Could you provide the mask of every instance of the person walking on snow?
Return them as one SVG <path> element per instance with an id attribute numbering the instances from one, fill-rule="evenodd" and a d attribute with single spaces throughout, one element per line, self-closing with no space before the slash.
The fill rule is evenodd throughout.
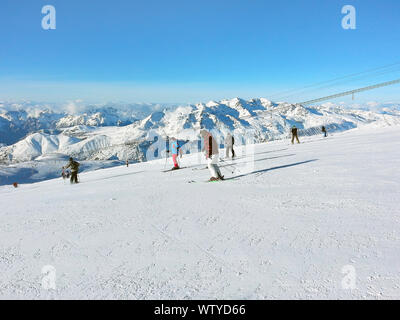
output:
<path id="1" fill-rule="evenodd" d="M 177 161 L 178 155 L 180 154 L 182 158 L 182 152 L 179 145 L 178 141 L 174 138 L 169 139 L 172 141 L 170 147 L 171 145 L 171 152 L 174 165 L 175 166 L 171 169 L 174 170 L 175 170 L 180 168 Z"/>
<path id="2" fill-rule="evenodd" d="M 78 173 L 80 164 L 78 162 L 74 161 L 72 157 L 69 158 L 69 162 L 68 165 L 64 168 L 66 169 L 70 168 L 71 170 L 71 176 L 70 180 L 71 184 L 74 183 L 78 183 Z"/>
<path id="3" fill-rule="evenodd" d="M 227 158 L 229 158 L 230 151 L 232 154 L 232 158 L 236 157 L 235 156 L 235 153 L 233 148 L 234 142 L 234 137 L 229 133 L 228 133 L 225 139 L 226 157 Z"/>
<path id="4" fill-rule="evenodd" d="M 298 136 L 298 130 L 296 126 L 294 125 L 293 125 L 291 130 L 292 136 L 292 141 L 291 139 L 292 144 L 294 144 L 294 140 L 296 137 L 297 142 L 300 143 Z"/>
<path id="5" fill-rule="evenodd" d="M 324 127 L 323 125 L 321 130 L 324 134 L 324 137 L 327 137 L 327 132 L 325 126 Z"/>
<path id="6" fill-rule="evenodd" d="M 205 154 L 207 161 L 209 170 L 211 174 L 210 182 L 211 181 L 225 180 L 224 179 L 224 175 L 223 177 L 218 166 L 219 155 L 219 151 L 217 142 L 211 134 L 211 133 L 203 129 L 199 132 L 204 141 L 204 148 Z"/>

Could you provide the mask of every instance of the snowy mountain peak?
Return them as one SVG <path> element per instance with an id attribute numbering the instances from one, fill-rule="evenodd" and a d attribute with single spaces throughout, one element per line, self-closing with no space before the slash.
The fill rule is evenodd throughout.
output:
<path id="1" fill-rule="evenodd" d="M 207 102 L 206 105 L 208 107 L 214 107 L 219 105 L 219 103 L 215 101 L 210 100 L 212 101 Z"/>
<path id="2" fill-rule="evenodd" d="M 50 112 L 41 112 L 39 118 L 32 118 L 22 111 L 9 111 L 0 113 L 0 132 L 14 132 L 19 142 L 0 148 L 0 161 L 6 163 L 33 160 L 48 153 L 59 153 L 87 160 L 130 159 L 136 161 L 143 161 L 149 144 L 149 132 L 153 131 L 163 137 L 168 136 L 183 140 L 195 139 L 200 128 L 211 129 L 220 141 L 229 130 L 237 135 L 246 135 L 250 131 L 254 133 L 254 142 L 262 142 L 285 138 L 293 124 L 298 127 L 301 135 L 318 135 L 323 124 L 329 132 L 346 130 L 366 125 L 386 126 L 400 124 L 400 111 L 390 110 L 383 112 L 374 112 L 366 110 L 351 110 L 331 105 L 308 107 L 286 103 L 277 104 L 263 98 L 247 100 L 235 98 L 172 108 L 163 108 L 159 105 L 151 112 L 143 113 L 140 119 L 135 119 L 132 110 L 108 106 L 103 109 L 93 108 L 79 115 L 61 114 Z M 7 143 L 5 135 L 1 134 L 1 143 Z M 24 137 L 23 132 L 33 133 Z"/>

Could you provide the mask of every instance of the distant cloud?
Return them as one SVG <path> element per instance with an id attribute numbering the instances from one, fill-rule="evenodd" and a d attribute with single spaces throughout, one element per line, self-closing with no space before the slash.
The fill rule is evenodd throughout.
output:
<path id="1" fill-rule="evenodd" d="M 83 112 L 87 106 L 86 107 L 82 99 L 75 99 L 77 100 L 70 101 L 61 107 L 61 109 L 66 111 L 69 114 L 74 115 Z"/>
<path id="2" fill-rule="evenodd" d="M 321 106 L 326 107 L 340 107 L 348 109 L 359 109 L 372 111 L 377 112 L 383 111 L 385 109 L 397 109 L 400 107 L 400 103 L 398 102 L 386 102 L 382 103 L 375 101 L 368 101 L 370 102 L 362 103 L 350 103 L 340 102 L 338 103 L 328 102 L 321 104 Z"/>

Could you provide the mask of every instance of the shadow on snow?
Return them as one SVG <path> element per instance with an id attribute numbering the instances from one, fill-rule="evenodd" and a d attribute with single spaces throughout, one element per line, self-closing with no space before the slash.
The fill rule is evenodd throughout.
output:
<path id="1" fill-rule="evenodd" d="M 112 176 L 98 179 L 90 180 L 85 180 L 85 182 L 89 182 L 100 181 L 116 178 L 121 177 L 133 175 L 144 172 L 145 171 L 138 171 L 136 172 L 131 173 L 116 175 Z"/>
<path id="2" fill-rule="evenodd" d="M 290 164 L 279 166 L 274 167 L 260 170 L 254 171 L 249 173 L 236 176 L 228 178 L 225 179 L 225 181 L 229 180 L 233 180 L 239 178 L 256 174 L 263 173 L 274 170 L 286 168 L 304 164 L 316 161 L 319 159 L 312 159 L 306 161 L 298 162 Z"/>

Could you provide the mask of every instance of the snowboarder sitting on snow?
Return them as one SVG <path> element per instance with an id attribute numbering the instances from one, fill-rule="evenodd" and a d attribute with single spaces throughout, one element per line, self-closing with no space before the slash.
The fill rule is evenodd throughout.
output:
<path id="1" fill-rule="evenodd" d="M 234 137 L 229 133 L 228 133 L 225 139 L 226 157 L 227 158 L 229 158 L 229 154 L 231 151 L 232 155 L 232 159 L 233 158 L 235 157 L 235 153 L 233 148 L 234 142 Z"/>
<path id="2" fill-rule="evenodd" d="M 64 168 L 66 169 L 70 168 L 71 170 L 71 176 L 70 180 L 71 184 L 74 183 L 78 183 L 78 173 L 80 164 L 78 162 L 74 161 L 72 157 L 70 157 L 68 165 Z"/>
<path id="3" fill-rule="evenodd" d="M 292 144 L 294 144 L 294 140 L 296 137 L 297 142 L 300 143 L 298 136 L 298 130 L 296 126 L 294 124 L 291 130 L 292 136 L 292 141 L 291 139 Z"/>
<path id="4" fill-rule="evenodd" d="M 325 126 L 324 127 L 323 125 L 321 130 L 324 134 L 324 137 L 327 137 L 327 132 Z"/>
<path id="5" fill-rule="evenodd" d="M 182 151 L 178 142 L 175 138 L 171 138 L 171 152 L 174 165 L 175 166 L 171 169 L 174 170 L 178 169 L 180 168 L 177 161 L 178 155 L 179 154 L 180 154 L 182 158 Z"/>
<path id="6" fill-rule="evenodd" d="M 210 171 L 211 175 L 210 181 L 213 181 L 224 180 L 224 175 L 223 177 L 218 166 L 219 154 L 218 145 L 216 141 L 212 135 L 207 131 L 203 129 L 200 132 L 201 137 L 204 139 L 204 149 L 206 158 L 208 163 L 208 167 Z"/>

